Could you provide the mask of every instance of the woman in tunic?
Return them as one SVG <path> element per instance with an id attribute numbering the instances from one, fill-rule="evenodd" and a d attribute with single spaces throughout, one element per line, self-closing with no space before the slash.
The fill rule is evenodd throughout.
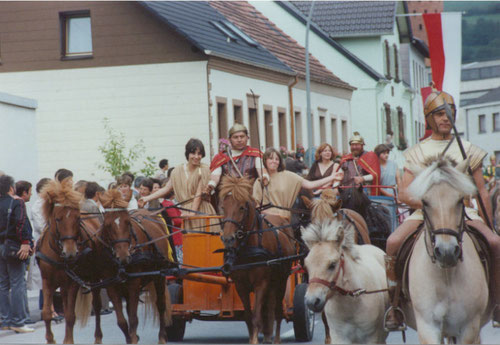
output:
<path id="1" fill-rule="evenodd" d="M 388 186 L 392 186 L 396 187 L 398 185 L 399 177 L 399 172 L 397 166 L 394 161 L 388 159 L 391 148 L 385 144 L 381 144 L 376 146 L 374 150 L 375 154 L 379 157 L 379 161 L 381 170 L 381 185 Z M 392 197 L 394 198 L 395 190 L 387 188 L 380 189 L 382 195 Z"/>
<path id="2" fill-rule="evenodd" d="M 257 180 L 254 185 L 253 196 L 256 201 L 260 203 L 263 198 L 263 204 L 271 203 L 273 205 L 288 208 L 292 207 L 299 193 L 301 188 L 307 189 L 311 190 L 329 184 L 333 181 L 341 181 L 343 177 L 343 171 L 338 172 L 332 171 L 330 175 L 315 181 L 309 181 L 294 173 L 285 170 L 285 165 L 278 151 L 273 148 L 268 148 L 264 154 L 263 158 L 264 166 L 270 176 L 269 183 L 265 188 L 261 186 L 260 180 Z M 271 207 L 263 212 L 270 214 L 279 215 L 285 218 L 289 221 L 291 215 L 290 211 Z"/>
<path id="3" fill-rule="evenodd" d="M 315 161 L 312 165 L 306 178 L 310 181 L 316 181 L 331 175 L 333 171 L 334 172 L 338 171 L 339 166 L 339 162 L 335 160 L 337 154 L 334 149 L 331 145 L 327 143 L 322 143 L 318 148 L 315 153 Z M 313 193 L 316 194 L 320 194 L 322 190 L 318 190 Z M 322 186 L 325 187 L 329 187 L 332 183 L 327 183 L 329 184 Z"/>
<path id="4" fill-rule="evenodd" d="M 140 206 L 146 203 L 168 195 L 173 190 L 176 201 L 182 203 L 183 201 L 190 200 L 181 206 L 192 211 L 182 211 L 182 216 L 199 216 L 198 212 L 208 215 L 216 215 L 214 208 L 209 202 L 202 200 L 201 193 L 203 189 L 208 183 L 210 175 L 210 170 L 208 165 L 201 163 L 201 159 L 206 156 L 203 144 L 199 139 L 192 139 L 187 142 L 185 149 L 185 155 L 187 162 L 176 167 L 172 172 L 169 180 L 166 185 L 154 193 L 138 200 Z M 205 219 L 198 219 L 196 220 L 185 220 L 184 225 L 185 229 L 191 229 L 199 231 L 207 231 L 216 232 L 220 231 L 219 222 L 218 218 L 210 221 L 211 225 L 209 229 L 204 229 Z"/>

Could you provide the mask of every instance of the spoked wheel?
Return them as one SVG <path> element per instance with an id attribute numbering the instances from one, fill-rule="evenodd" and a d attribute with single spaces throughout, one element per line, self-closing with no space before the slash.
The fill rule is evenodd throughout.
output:
<path id="1" fill-rule="evenodd" d="M 296 286 L 295 289 L 293 301 L 293 324 L 295 336 L 296 341 L 303 342 L 307 342 L 312 340 L 314 331 L 314 327 L 315 313 L 308 308 L 305 303 L 305 296 L 308 285 L 309 284 L 303 283 Z"/>
<path id="2" fill-rule="evenodd" d="M 167 330 L 167 339 L 171 341 L 182 341 L 185 333 L 186 321 L 182 317 L 173 315 L 172 318 L 172 322 L 171 326 L 167 327 L 166 332 Z M 175 283 L 168 285 L 168 290 L 170 294 L 171 302 L 173 304 L 183 304 L 183 290 L 181 285 Z"/>

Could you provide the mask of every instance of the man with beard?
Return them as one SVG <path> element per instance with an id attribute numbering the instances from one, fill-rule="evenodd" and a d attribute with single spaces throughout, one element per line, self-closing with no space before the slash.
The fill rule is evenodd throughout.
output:
<path id="1" fill-rule="evenodd" d="M 358 132 L 354 132 L 349 142 L 351 153 L 343 156 L 340 163 L 340 167 L 344 172 L 344 177 L 341 183 L 342 186 L 363 185 L 361 184 L 379 185 L 380 179 L 380 167 L 377 155 L 371 151 L 364 151 L 364 147 L 365 143 L 363 138 Z M 378 188 L 371 188 L 370 195 L 379 195 L 379 191 Z"/>

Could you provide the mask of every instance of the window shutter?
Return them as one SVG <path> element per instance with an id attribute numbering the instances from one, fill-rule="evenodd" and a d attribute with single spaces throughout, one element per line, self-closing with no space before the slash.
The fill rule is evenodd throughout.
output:
<path id="1" fill-rule="evenodd" d="M 385 74 L 386 78 L 391 79 L 392 79 L 391 72 L 391 68 L 390 49 L 389 44 L 387 40 L 385 40 L 384 43 L 384 48 L 385 68 Z"/>

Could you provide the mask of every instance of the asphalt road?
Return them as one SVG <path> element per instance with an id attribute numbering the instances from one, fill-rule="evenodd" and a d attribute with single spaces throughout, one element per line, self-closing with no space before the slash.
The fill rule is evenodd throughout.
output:
<path id="1" fill-rule="evenodd" d="M 183 344 L 248 344 L 248 337 L 246 327 L 243 322 L 229 322 L 194 321 L 187 324 Z M 30 344 L 45 343 L 45 330 L 44 323 L 39 321 L 34 325 L 36 329 L 34 333 L 22 334 L 17 334 L 12 331 L 0 331 L 0 344 L 19 343 Z M 124 344 L 124 338 L 116 323 L 116 318 L 114 313 L 102 317 L 102 327 L 104 335 L 103 344 Z M 142 308 L 138 332 L 141 344 L 153 344 L 158 342 L 157 329 L 151 318 L 145 321 Z M 75 326 L 75 343 L 86 344 L 94 343 L 94 317 L 90 317 L 87 327 Z M 500 344 L 500 329 L 494 329 L 489 325 L 482 329 L 482 342 L 489 344 Z M 283 344 L 296 344 L 294 336 L 292 323 L 283 322 L 281 335 Z M 324 330 L 321 320 L 317 316 L 313 340 L 310 344 L 324 344 Z M 64 337 L 64 323 L 54 324 L 53 329 L 57 342 L 61 343 Z M 386 341 L 393 344 L 402 343 L 401 334 L 392 333 Z M 407 344 L 418 343 L 418 339 L 414 331 L 407 331 Z M 39 313 L 36 309 L 32 309 L 32 316 Z"/>

